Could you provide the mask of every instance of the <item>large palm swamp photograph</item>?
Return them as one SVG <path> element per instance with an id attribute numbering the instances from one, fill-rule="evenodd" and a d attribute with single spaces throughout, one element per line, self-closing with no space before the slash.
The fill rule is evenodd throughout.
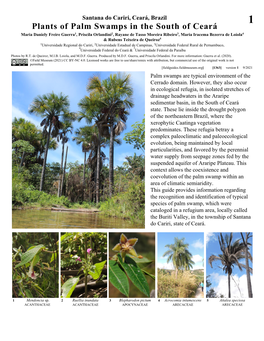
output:
<path id="1" fill-rule="evenodd" d="M 249 232 L 229 233 L 206 233 L 206 298 L 253 298 L 253 234 Z"/>
<path id="2" fill-rule="evenodd" d="M 170 233 L 158 233 L 157 270 L 158 274 L 158 298 L 204 298 L 204 233 L 184 233 L 172 232 Z"/>
<path id="3" fill-rule="evenodd" d="M 19 72 L 12 72 L 12 198 L 13 228 L 145 228 L 145 72 Z"/>

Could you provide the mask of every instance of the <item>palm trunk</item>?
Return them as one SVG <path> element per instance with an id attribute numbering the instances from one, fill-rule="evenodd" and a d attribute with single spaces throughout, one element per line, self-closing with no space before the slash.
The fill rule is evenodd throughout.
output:
<path id="1" fill-rule="evenodd" d="M 230 275 L 228 272 L 228 298 L 231 298 L 231 286 Z"/>
<path id="2" fill-rule="evenodd" d="M 61 186 L 63 169 L 63 165 L 64 151 L 64 143 L 62 139 L 62 152 L 61 161 L 60 172 L 59 176 L 58 189 L 58 197 L 62 196 L 61 195 Z"/>
<path id="3" fill-rule="evenodd" d="M 64 166 L 62 181 L 61 187 L 60 196 L 62 195 L 63 186 L 64 184 L 65 174 L 67 162 L 67 155 L 68 151 L 68 147 L 67 145 L 66 152 Z"/>
<path id="4" fill-rule="evenodd" d="M 99 203 L 100 199 L 100 149 L 101 137 L 99 129 L 98 130 L 98 138 L 97 155 L 97 168 L 96 173 L 97 171 L 96 178 L 96 203 Z"/>
<path id="5" fill-rule="evenodd" d="M 178 274 L 178 269 L 179 268 L 175 267 L 175 280 L 177 280 Z"/>
<path id="6" fill-rule="evenodd" d="M 43 164 L 41 176 L 40 187 L 40 191 L 42 191 L 44 183 L 45 173 L 46 164 L 48 152 L 49 143 L 50 139 L 50 134 L 51 132 L 52 120 L 49 125 L 49 128 L 48 133 L 46 146 L 45 151 Z"/>
<path id="7" fill-rule="evenodd" d="M 111 199 L 113 192 L 114 174 L 113 176 L 114 166 L 113 162 L 114 154 L 114 149 L 113 151 L 114 145 L 114 138 L 113 123 L 113 119 L 111 119 L 110 124 L 110 137 L 109 154 L 109 195 Z"/>
<path id="8" fill-rule="evenodd" d="M 253 294 L 252 289 L 250 275 L 249 267 L 248 256 L 248 255 L 247 237 L 248 237 L 246 232 L 246 242 L 243 235 L 243 233 L 241 233 L 241 234 L 245 248 L 245 255 L 246 267 L 247 279 L 248 295 L 249 298 L 253 298 Z"/>
<path id="9" fill-rule="evenodd" d="M 84 201 L 84 197 L 85 185 L 85 178 L 86 162 L 86 151 L 84 151 L 84 158 L 83 173 L 83 184 L 82 197 L 82 201 Z"/>
<path id="10" fill-rule="evenodd" d="M 24 161 L 25 155 L 25 151 L 23 151 L 20 165 L 20 168 L 22 168 Z"/>
<path id="11" fill-rule="evenodd" d="M 21 170 L 22 166 L 23 166 L 25 154 L 25 151 L 23 151 L 21 159 L 20 166 L 18 171 L 20 174 Z"/>
<path id="12" fill-rule="evenodd" d="M 248 295 L 249 298 L 253 298 L 253 294 L 252 289 L 251 282 L 249 269 L 248 256 L 248 251 L 246 246 L 245 258 L 246 262 L 246 267 L 247 279 Z"/>

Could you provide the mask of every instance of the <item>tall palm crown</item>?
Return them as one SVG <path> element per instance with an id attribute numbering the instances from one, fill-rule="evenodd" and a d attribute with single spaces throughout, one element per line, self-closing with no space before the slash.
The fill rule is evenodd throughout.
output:
<path id="1" fill-rule="evenodd" d="M 15 117 L 12 123 L 12 142 L 14 142 L 19 140 L 28 141 L 35 149 L 35 155 L 38 163 L 39 161 L 40 163 L 41 156 L 44 152 L 46 143 L 46 138 L 44 138 L 41 132 L 35 125 L 28 121 L 22 118 L 16 119 Z M 53 149 L 54 151 L 57 147 L 57 144 L 55 140 L 56 139 L 50 139 L 49 145 L 49 149 Z"/>
<path id="2" fill-rule="evenodd" d="M 109 187 L 110 197 L 112 193 L 114 179 L 113 172 L 114 166 L 113 162 L 114 158 L 114 136 L 120 134 L 125 128 L 125 123 L 129 114 L 128 110 L 132 108 L 134 105 L 132 97 L 133 95 L 133 90 L 130 79 L 130 75 L 123 75 L 119 73 L 117 74 L 111 75 L 106 79 L 102 81 L 96 75 L 89 80 L 87 87 L 87 91 L 96 96 L 96 104 L 102 114 L 102 120 L 109 125 L 110 133 L 109 160 Z"/>
<path id="3" fill-rule="evenodd" d="M 29 141 L 32 146 L 40 138 L 39 134 L 40 132 L 35 125 L 28 121 L 22 118 L 17 119 L 15 117 L 12 123 L 12 142 L 19 140 Z"/>
<path id="4" fill-rule="evenodd" d="M 220 260 L 222 264 L 222 268 L 224 272 L 228 275 L 228 297 L 231 298 L 231 283 L 230 278 L 232 274 L 234 266 L 237 266 L 241 270 L 246 268 L 245 264 L 238 261 L 245 258 L 245 249 L 243 243 L 240 242 L 240 239 L 233 241 L 233 233 L 227 234 L 223 237 L 222 233 L 220 233 L 220 236 L 218 236 L 219 245 L 222 252 L 222 254 L 216 255 L 211 255 L 208 260 L 211 267 L 213 262 Z M 252 271 L 252 269 L 249 270 Z"/>
<path id="5" fill-rule="evenodd" d="M 176 237 L 174 239 L 174 244 L 169 244 L 164 246 L 170 248 L 164 253 L 163 257 L 168 257 L 167 259 L 167 263 L 172 262 L 174 266 L 175 270 L 175 276 L 177 279 L 178 270 L 181 269 L 187 269 L 191 268 L 194 263 L 191 259 L 192 258 L 192 254 L 188 251 L 189 244 L 184 243 L 185 238 L 180 239 Z"/>
<path id="6" fill-rule="evenodd" d="M 40 191 L 42 191 L 44 182 L 46 165 L 50 136 L 55 137 L 58 135 L 59 131 L 62 126 L 60 119 L 61 115 L 63 119 L 69 112 L 69 103 L 68 96 L 64 96 L 63 94 L 57 95 L 53 93 L 46 94 L 42 96 L 37 96 L 30 105 L 29 109 L 29 113 L 33 113 L 43 118 L 41 125 L 43 128 L 43 135 L 47 137 L 47 141 L 45 151 L 40 184 Z"/>

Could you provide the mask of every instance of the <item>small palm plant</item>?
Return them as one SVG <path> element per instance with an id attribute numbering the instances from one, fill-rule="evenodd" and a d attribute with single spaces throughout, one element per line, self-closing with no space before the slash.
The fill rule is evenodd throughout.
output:
<path id="1" fill-rule="evenodd" d="M 176 237 L 175 236 L 174 243 L 175 244 L 171 244 L 165 245 L 168 249 L 163 255 L 163 257 L 168 257 L 167 259 L 167 263 L 172 262 L 175 269 L 175 279 L 177 279 L 179 269 L 183 269 L 188 270 L 192 267 L 194 263 L 192 260 L 192 255 L 189 251 L 188 249 L 189 245 L 184 242 L 185 238 L 180 239 Z"/>

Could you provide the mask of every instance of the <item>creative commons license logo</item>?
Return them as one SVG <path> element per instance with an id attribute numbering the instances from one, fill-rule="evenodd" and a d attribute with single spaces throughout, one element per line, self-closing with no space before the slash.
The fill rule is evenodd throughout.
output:
<path id="1" fill-rule="evenodd" d="M 28 66 L 28 59 L 11 59 L 11 66 Z"/>

